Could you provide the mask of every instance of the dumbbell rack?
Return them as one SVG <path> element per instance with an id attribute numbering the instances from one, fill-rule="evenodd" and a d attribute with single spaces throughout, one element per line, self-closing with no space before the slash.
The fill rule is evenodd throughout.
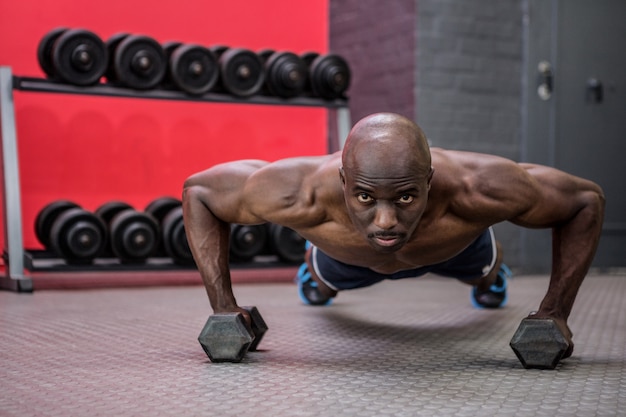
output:
<path id="1" fill-rule="evenodd" d="M 22 224 L 21 196 L 16 127 L 13 91 L 67 94 L 179 101 L 263 105 L 322 107 L 336 110 L 338 137 L 340 141 L 345 139 L 351 126 L 350 116 L 347 99 L 325 100 L 307 97 L 298 97 L 286 99 L 261 95 L 243 98 L 222 94 L 210 93 L 197 97 L 191 96 L 179 91 L 161 90 L 138 91 L 104 84 L 86 87 L 82 87 L 59 83 L 40 78 L 15 76 L 9 66 L 0 66 L 0 134 L 3 181 L 1 185 L 4 205 L 3 220 L 5 235 L 5 246 L 3 254 L 5 265 L 5 275 L 0 277 L 0 289 L 22 292 L 33 292 L 33 280 L 24 270 L 32 267 L 32 260 L 26 256 L 23 245 Z M 110 267 L 101 267 L 95 262 L 91 268 L 111 271 Z"/>

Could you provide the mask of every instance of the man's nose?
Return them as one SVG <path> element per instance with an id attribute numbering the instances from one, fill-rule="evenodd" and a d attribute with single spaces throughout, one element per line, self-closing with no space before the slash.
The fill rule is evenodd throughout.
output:
<path id="1" fill-rule="evenodd" d="M 375 226 L 382 230 L 389 230 L 395 227 L 398 223 L 396 214 L 394 208 L 390 204 L 386 203 L 379 203 L 379 206 L 377 207 L 376 214 L 374 222 Z"/>

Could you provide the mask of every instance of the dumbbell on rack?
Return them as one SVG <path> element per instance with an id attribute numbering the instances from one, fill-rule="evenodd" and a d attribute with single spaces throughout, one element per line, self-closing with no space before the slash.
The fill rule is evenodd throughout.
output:
<path id="1" fill-rule="evenodd" d="M 292 52 L 284 51 L 277 52 L 271 49 L 265 49 L 257 52 L 264 64 L 266 74 L 265 85 L 266 94 L 286 98 L 295 97 L 301 94 L 304 90 L 307 82 L 308 70 L 306 63 L 298 56 Z"/>
<path id="2" fill-rule="evenodd" d="M 299 96 L 306 91 L 309 96 L 330 99 L 342 98 L 349 86 L 351 75 L 346 59 L 336 54 L 322 55 L 316 52 L 307 52 L 299 56 L 289 51 L 262 50 L 257 53 L 245 48 L 231 48 L 217 44 L 209 48 L 198 44 L 184 44 L 180 42 L 168 42 L 162 45 L 149 36 L 122 32 L 114 34 L 105 43 L 93 32 L 83 29 L 73 29 L 58 27 L 45 34 L 38 46 L 38 61 L 45 74 L 52 79 L 81 86 L 97 84 L 104 75 L 110 84 L 141 90 L 153 89 L 159 86 L 174 87 L 193 95 L 201 95 L 213 90 L 241 97 L 248 97 L 259 93 L 286 98 Z"/>
<path id="3" fill-rule="evenodd" d="M 112 201 L 104 204 L 96 209 L 95 214 L 107 225 L 108 235 L 108 247 L 110 254 L 118 258 L 123 263 L 142 263 L 155 253 L 160 237 L 159 225 L 152 215 L 135 210 L 131 205 L 120 201 Z"/>
<path id="4" fill-rule="evenodd" d="M 321 55 L 315 52 L 308 52 L 301 55 L 301 57 L 308 67 L 309 80 L 308 87 L 309 93 L 314 96 L 326 99 L 334 99 L 343 97 L 350 84 L 351 76 L 351 72 L 347 62 L 342 56 L 335 54 L 331 54 Z"/>
<path id="5" fill-rule="evenodd" d="M 180 42 L 170 41 L 162 45 L 167 58 L 168 68 L 164 82 L 164 86 L 177 88 L 189 94 L 196 95 L 201 95 L 208 92 L 213 89 L 217 82 L 219 77 L 219 70 L 217 57 L 211 50 L 203 46 L 196 44 L 184 44 Z"/>
<path id="6" fill-rule="evenodd" d="M 238 262 L 244 262 L 251 261 L 254 257 L 263 253 L 267 246 L 268 239 L 267 228 L 265 224 L 257 225 L 251 225 L 231 224 L 231 230 L 229 250 L 229 257 L 231 261 Z"/>
<path id="7" fill-rule="evenodd" d="M 46 205 L 38 214 L 35 221 L 35 235 L 44 247 L 65 260 L 70 264 L 83 264 L 91 262 L 103 253 L 106 243 L 106 228 L 104 223 L 95 215 L 83 209 L 76 203 L 66 200 L 59 200 Z"/>
<path id="8" fill-rule="evenodd" d="M 147 205 L 144 211 L 154 217 L 160 225 L 161 229 L 161 246 L 157 249 L 157 253 L 163 256 L 169 256 L 177 265 L 194 265 L 194 260 L 186 236 L 184 227 L 182 207 L 181 201 L 175 198 L 169 197 L 161 197 L 154 200 Z"/>
<path id="9" fill-rule="evenodd" d="M 171 69 L 169 63 L 171 59 L 172 54 L 174 50 L 183 45 L 183 43 L 178 41 L 167 41 L 161 45 L 165 55 L 168 66 L 164 77 L 161 83 L 161 87 L 165 89 L 175 89 L 179 88 L 174 82 L 171 75 Z"/>
<path id="10" fill-rule="evenodd" d="M 219 65 L 219 79 L 216 87 L 216 91 L 226 92 L 239 97 L 248 97 L 260 92 L 265 80 L 265 72 L 263 63 L 260 57 L 252 51 L 244 48 L 231 48 L 224 46 L 214 46 L 209 49 L 217 56 Z"/>
<path id="11" fill-rule="evenodd" d="M 268 224 L 268 239 L 271 252 L 275 254 L 283 261 L 289 263 L 300 263 L 304 261 L 306 249 L 305 250 L 306 240 L 293 230 L 284 226 L 276 224 Z"/>
<path id="12" fill-rule="evenodd" d="M 299 263 L 304 260 L 305 248 L 305 239 L 291 229 L 277 224 L 270 223 L 259 225 L 251 225 L 231 224 L 231 231 L 229 253 L 230 260 L 237 263 L 252 261 L 257 255 L 276 255 L 282 261 L 288 263 Z"/>
<path id="13" fill-rule="evenodd" d="M 38 46 L 37 54 L 39 65 L 48 78 L 80 86 L 85 86 L 97 84 L 106 71 L 108 59 L 108 51 L 103 41 L 93 32 L 83 29 L 71 29 L 60 27 L 47 32 L 41 40 Z"/>
<path id="14" fill-rule="evenodd" d="M 165 53 L 161 45 L 153 38 L 143 35 L 132 35 L 128 33 L 120 32 L 110 37 L 106 43 L 106 48 L 110 57 L 109 62 L 105 75 L 109 83 L 116 84 L 126 87 L 141 90 L 153 89 L 162 82 L 167 70 L 167 61 Z"/>

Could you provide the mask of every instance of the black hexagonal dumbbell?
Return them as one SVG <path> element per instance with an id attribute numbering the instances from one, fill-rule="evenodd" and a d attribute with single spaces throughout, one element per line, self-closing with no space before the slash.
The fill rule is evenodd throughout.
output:
<path id="1" fill-rule="evenodd" d="M 94 213 L 108 225 L 108 237 L 110 254 L 119 258 L 122 263 L 142 263 L 155 253 L 160 237 L 159 225 L 152 215 L 135 210 L 131 205 L 120 201 L 111 201 L 100 206 Z"/>
<path id="2" fill-rule="evenodd" d="M 97 216 L 83 209 L 76 203 L 66 200 L 59 200 L 46 205 L 38 214 L 35 221 L 35 233 L 39 241 L 49 250 L 66 260 L 67 263 L 76 264 L 90 263 L 103 253 L 106 243 L 106 226 Z"/>
<path id="3" fill-rule="evenodd" d="M 211 315 L 207 321 L 198 338 L 198 340 L 206 354 L 212 362 L 240 362 L 245 356 L 247 352 L 256 350 L 261 340 L 268 329 L 266 324 L 256 307 L 252 306 L 243 307 L 250 314 L 251 320 L 251 328 L 247 325 L 242 313 L 222 313 Z"/>
<path id="4" fill-rule="evenodd" d="M 517 357 L 525 368 L 554 369 L 558 364 L 560 360 L 571 355 L 573 347 L 554 320 L 547 318 L 533 318 L 532 314 L 528 317 L 523 319 L 511 340 L 510 345 Z"/>
<path id="5" fill-rule="evenodd" d="M 152 215 L 161 226 L 161 245 L 157 250 L 157 255 L 166 256 L 171 258 L 173 262 L 179 265 L 194 265 L 195 263 L 185 233 L 182 208 L 182 204 L 180 200 L 172 197 L 161 197 L 154 200 L 147 205 L 144 211 Z"/>

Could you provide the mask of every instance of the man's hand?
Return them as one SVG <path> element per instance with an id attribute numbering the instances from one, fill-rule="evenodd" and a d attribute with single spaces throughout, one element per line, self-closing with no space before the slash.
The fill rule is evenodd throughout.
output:
<path id="1" fill-rule="evenodd" d="M 573 333 L 564 319 L 544 315 L 538 312 L 534 312 L 529 314 L 528 319 L 550 319 L 554 321 L 557 327 L 567 342 L 569 346 L 563 355 L 562 359 L 568 358 L 572 355 L 574 347 L 573 338 Z"/>
<path id="2" fill-rule="evenodd" d="M 232 312 L 237 312 L 242 314 L 246 322 L 246 325 L 250 328 L 252 329 L 252 319 L 249 311 L 243 308 L 239 307 L 238 307 Z"/>

